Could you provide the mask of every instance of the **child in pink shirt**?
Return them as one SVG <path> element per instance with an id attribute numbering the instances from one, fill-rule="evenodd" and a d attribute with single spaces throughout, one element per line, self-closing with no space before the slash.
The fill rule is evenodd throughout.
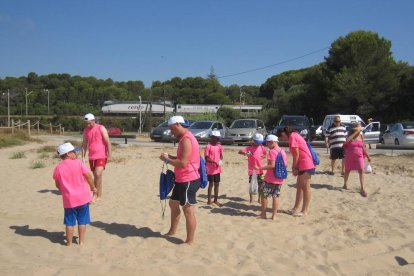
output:
<path id="1" fill-rule="evenodd" d="M 212 131 L 211 136 L 211 141 L 206 147 L 204 152 L 206 163 L 206 169 L 209 183 L 208 190 L 208 200 L 207 204 L 211 204 L 211 196 L 213 185 L 214 187 L 214 199 L 213 203 L 219 207 L 222 205 L 218 201 L 218 196 L 220 179 L 220 175 L 222 171 L 222 163 L 224 148 L 218 143 L 221 136 L 220 131 Z"/>
<path id="2" fill-rule="evenodd" d="M 74 230 L 74 226 L 78 223 L 79 240 L 79 244 L 83 246 L 84 242 L 86 229 L 86 224 L 90 224 L 89 203 L 92 199 L 91 191 L 96 193 L 96 188 L 94 185 L 92 176 L 90 170 L 84 165 L 82 161 L 76 158 L 76 151 L 81 150 L 78 148 L 74 148 L 71 143 L 64 143 L 58 147 L 57 152 L 62 160 L 56 167 L 54 170 L 53 177 L 56 186 L 60 191 L 62 195 L 64 211 L 64 223 L 66 227 L 67 244 L 69 247 L 72 243 Z"/>
<path id="3" fill-rule="evenodd" d="M 239 155 L 240 154 L 247 156 L 248 162 L 248 166 L 249 184 L 251 181 L 251 179 L 254 169 L 257 175 L 259 190 L 260 190 L 262 184 L 264 179 L 264 170 L 255 170 L 255 168 L 256 166 L 260 167 L 263 166 L 263 160 L 266 156 L 266 148 L 262 145 L 264 141 L 262 134 L 257 133 L 253 138 L 253 144 L 239 151 Z M 252 203 L 254 194 L 250 193 L 250 203 Z M 260 193 L 258 197 L 258 201 L 260 204 Z"/>
<path id="4" fill-rule="evenodd" d="M 256 169 L 261 170 L 267 170 L 261 190 L 259 192 L 261 195 L 261 203 L 262 207 L 261 211 L 260 218 L 266 219 L 266 211 L 268 203 L 267 197 L 272 196 L 273 200 L 272 207 L 272 220 L 276 220 L 276 216 L 280 203 L 280 198 L 281 187 L 283 183 L 284 179 L 278 178 L 275 177 L 275 167 L 276 159 L 279 153 L 282 155 L 283 161 L 286 167 L 287 165 L 287 156 L 284 150 L 278 146 L 278 137 L 274 135 L 268 135 L 266 138 L 266 144 L 269 149 L 268 161 L 266 166 L 256 167 Z"/>

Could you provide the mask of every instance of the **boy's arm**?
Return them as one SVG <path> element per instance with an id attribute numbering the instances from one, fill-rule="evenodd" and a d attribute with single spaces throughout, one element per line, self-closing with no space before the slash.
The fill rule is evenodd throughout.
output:
<path id="1" fill-rule="evenodd" d="M 97 191 L 97 190 L 95 186 L 94 185 L 93 176 L 92 178 L 92 173 L 90 172 L 86 173 L 85 172 L 84 176 L 90 187 L 91 191 L 93 191 L 95 194 Z"/>
<path id="2" fill-rule="evenodd" d="M 83 134 L 82 146 L 81 148 L 82 152 L 81 153 L 82 157 L 82 161 L 84 161 L 87 149 L 87 140 L 85 136 L 85 134 Z"/>
<path id="3" fill-rule="evenodd" d="M 105 127 L 103 126 L 102 125 L 101 131 L 104 142 L 106 144 L 107 152 L 107 162 L 110 162 L 111 160 L 111 144 L 110 142 L 108 133 Z"/>
<path id="4" fill-rule="evenodd" d="M 58 181 L 55 180 L 55 184 L 56 188 L 60 191 L 60 187 Z"/>

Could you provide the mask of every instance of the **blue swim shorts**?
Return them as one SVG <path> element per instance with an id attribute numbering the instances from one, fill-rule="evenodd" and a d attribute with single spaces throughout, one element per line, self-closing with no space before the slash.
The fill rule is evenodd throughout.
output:
<path id="1" fill-rule="evenodd" d="M 77 221 L 78 225 L 83 225 L 90 224 L 90 220 L 89 203 L 87 203 L 87 204 L 72 208 L 64 208 L 64 224 L 67 226 L 75 226 Z"/>

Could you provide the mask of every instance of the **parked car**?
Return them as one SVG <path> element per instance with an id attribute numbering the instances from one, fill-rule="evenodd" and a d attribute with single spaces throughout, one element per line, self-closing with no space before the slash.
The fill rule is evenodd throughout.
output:
<path id="1" fill-rule="evenodd" d="M 379 143 L 384 144 L 384 140 L 383 137 L 386 131 L 388 131 L 391 125 L 392 124 L 382 124 L 381 126 L 379 139 Z"/>
<path id="2" fill-rule="evenodd" d="M 283 115 L 280 120 L 277 126 L 274 128 L 273 132 L 276 136 L 278 130 L 285 127 L 289 127 L 301 134 L 301 135 L 305 140 L 310 141 L 314 140 L 316 137 L 316 129 L 313 123 L 313 119 L 308 119 L 308 117 L 303 115 Z"/>
<path id="3" fill-rule="evenodd" d="M 110 127 L 107 129 L 108 135 L 121 135 L 122 133 L 122 132 L 121 128 L 117 127 Z"/>
<path id="4" fill-rule="evenodd" d="M 218 130 L 223 138 L 226 136 L 227 130 L 226 126 L 222 123 L 217 121 L 197 121 L 190 125 L 189 129 L 193 134 L 196 138 L 209 138 L 212 130 Z"/>
<path id="5" fill-rule="evenodd" d="M 254 134 L 259 133 L 263 134 L 265 136 L 267 133 L 263 121 L 256 119 L 239 119 L 234 121 L 233 121 L 228 130 L 226 138 L 232 138 L 234 142 L 240 144 L 244 143 L 248 143 L 252 141 Z"/>
<path id="6" fill-rule="evenodd" d="M 385 131 L 383 138 L 384 144 L 391 144 L 405 146 L 414 146 L 414 122 L 400 122 L 402 123 L 397 123 L 390 125 L 389 130 Z"/>
<path id="7" fill-rule="evenodd" d="M 167 125 L 167 130 L 162 133 L 162 136 L 161 140 L 164 141 L 175 141 L 177 140 L 174 135 L 173 135 Z M 189 119 L 190 120 L 186 120 L 187 122 L 190 126 L 195 122 L 197 121 L 193 120 Z"/>
<path id="8" fill-rule="evenodd" d="M 385 124 L 381 125 L 381 123 L 379 122 L 372 122 L 365 126 L 365 127 L 363 131 L 364 135 L 364 140 L 366 144 L 376 144 L 380 142 L 381 131 L 385 129 L 383 128 L 387 126 Z"/>
<path id="9" fill-rule="evenodd" d="M 160 124 L 156 127 L 150 132 L 150 136 L 151 140 L 155 141 L 159 141 L 163 140 L 163 134 L 165 134 L 165 132 L 169 131 L 168 125 L 168 121 L 164 121 L 164 122 Z"/>
<path id="10" fill-rule="evenodd" d="M 360 122 L 362 127 L 366 126 L 363 120 L 357 115 L 346 115 L 336 114 L 332 114 L 330 115 L 326 115 L 323 122 L 322 126 L 323 138 L 325 137 L 325 134 L 328 129 L 333 125 L 333 121 L 336 116 L 339 116 L 341 120 L 341 124 L 343 124 L 347 129 L 348 132 L 351 127 L 353 122 Z"/>

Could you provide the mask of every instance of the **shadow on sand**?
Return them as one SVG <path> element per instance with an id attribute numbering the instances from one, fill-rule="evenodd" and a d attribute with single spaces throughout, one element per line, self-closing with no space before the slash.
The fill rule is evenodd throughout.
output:
<path id="1" fill-rule="evenodd" d="M 103 222 L 99 221 L 94 221 L 96 222 L 91 222 L 91 226 L 101 229 L 110 234 L 118 236 L 122 238 L 132 237 L 153 238 L 163 238 L 174 244 L 180 244 L 184 242 L 177 238 L 163 235 L 159 232 L 155 232 L 148 227 L 144 227 L 138 228 L 135 226 L 130 224 L 108 223 Z"/>
<path id="2" fill-rule="evenodd" d="M 38 193 L 51 193 L 55 195 L 61 195 L 61 192 L 58 190 L 42 189 L 44 190 L 39 190 Z"/>
<path id="3" fill-rule="evenodd" d="M 20 236 L 35 237 L 42 237 L 49 240 L 50 242 L 59 244 L 64 245 L 66 245 L 65 238 L 65 234 L 63 231 L 57 232 L 50 232 L 46 230 L 42 229 L 30 229 L 28 224 L 23 226 L 11 226 L 8 228 L 15 230 L 15 234 L 22 235 Z"/>

